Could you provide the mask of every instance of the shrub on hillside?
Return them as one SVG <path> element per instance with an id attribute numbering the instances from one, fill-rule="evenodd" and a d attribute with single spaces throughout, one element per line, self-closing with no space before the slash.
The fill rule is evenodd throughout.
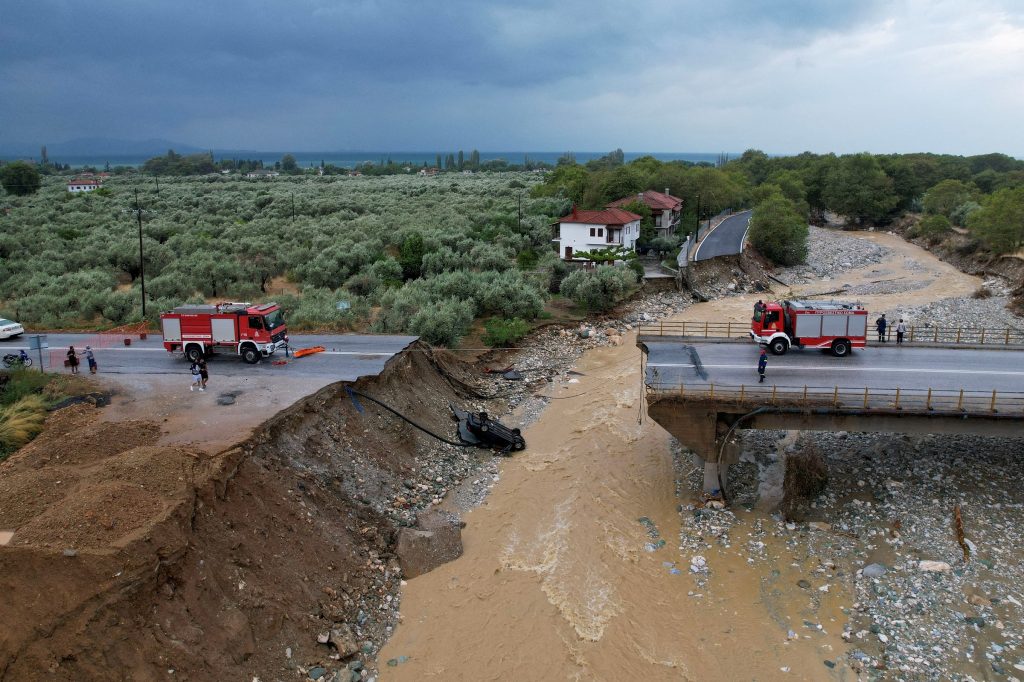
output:
<path id="1" fill-rule="evenodd" d="M 610 309 L 623 299 L 635 282 L 633 272 L 625 268 L 610 266 L 604 266 L 591 270 L 577 270 L 565 278 L 561 284 L 560 293 L 587 310 L 604 311 Z"/>
<path id="2" fill-rule="evenodd" d="M 529 331 L 529 323 L 519 318 L 508 319 L 504 318 L 492 318 L 485 323 L 485 332 L 482 339 L 485 344 L 491 347 L 510 347 L 526 336 Z"/>
<path id="3" fill-rule="evenodd" d="M 933 214 L 925 217 L 920 220 L 913 230 L 913 236 L 919 236 L 927 240 L 932 243 L 936 242 L 951 231 L 951 225 L 949 220 L 943 214 Z"/>
<path id="4" fill-rule="evenodd" d="M 474 318 L 473 303 L 452 298 L 447 300 L 426 305 L 413 315 L 409 324 L 409 330 L 431 345 L 453 347 L 466 334 Z"/>

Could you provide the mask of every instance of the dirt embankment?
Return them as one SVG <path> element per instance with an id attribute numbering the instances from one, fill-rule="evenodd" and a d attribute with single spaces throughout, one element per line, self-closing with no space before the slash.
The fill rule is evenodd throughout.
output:
<path id="1" fill-rule="evenodd" d="M 396 527 L 431 502 L 435 457 L 470 458 L 453 447 L 441 455 L 430 438 L 367 401 L 361 415 L 341 385 L 335 384 L 295 404 L 267 422 L 246 442 L 212 455 L 190 445 L 160 445 L 161 425 L 145 421 L 104 422 L 95 407 L 80 405 L 53 413 L 42 436 L 0 465 L 0 528 L 15 531 L 8 545 L 0 547 L 0 680 L 287 679 L 314 665 L 340 670 L 344 659 L 371 658 L 394 623 L 399 577 L 392 551 Z M 355 385 L 438 432 L 453 433 L 446 402 L 468 400 L 455 363 L 444 363 L 420 345 L 395 358 L 380 376 Z M 333 645 L 317 644 L 316 634 L 333 630 Z"/>

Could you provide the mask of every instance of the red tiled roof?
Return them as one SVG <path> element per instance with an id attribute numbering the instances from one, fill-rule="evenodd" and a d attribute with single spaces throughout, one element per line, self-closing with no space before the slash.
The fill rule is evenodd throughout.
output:
<path id="1" fill-rule="evenodd" d="M 91 179 L 76 179 L 68 182 L 67 185 L 98 185 L 99 183 L 98 181 Z"/>
<path id="2" fill-rule="evenodd" d="M 602 210 L 579 210 L 574 208 L 571 213 L 559 219 L 558 223 L 574 223 L 608 225 L 624 225 L 634 221 L 641 220 L 641 216 L 620 208 L 609 208 Z"/>
<path id="3" fill-rule="evenodd" d="M 643 203 L 647 205 L 652 211 L 671 210 L 678 210 L 681 206 L 682 200 L 667 194 L 654 191 L 645 191 L 643 194 Z M 639 199 L 638 195 L 623 198 L 610 203 L 608 207 L 617 207 L 632 203 Z"/>

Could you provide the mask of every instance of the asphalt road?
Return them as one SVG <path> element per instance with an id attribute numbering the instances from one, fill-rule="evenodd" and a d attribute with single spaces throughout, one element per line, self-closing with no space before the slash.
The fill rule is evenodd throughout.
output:
<path id="1" fill-rule="evenodd" d="M 326 352 L 290 360 L 286 365 L 274 365 L 273 361 L 286 359 L 282 350 L 254 365 L 246 364 L 240 357 L 218 352 L 209 362 L 210 375 L 250 377 L 282 373 L 289 376 L 315 376 L 350 381 L 363 376 L 379 374 L 388 360 L 419 338 L 414 336 L 328 335 L 291 335 L 292 349 L 321 345 L 326 348 Z M 47 334 L 49 349 L 43 351 L 44 368 L 64 371 L 63 360 L 68 347 L 73 344 L 80 354 L 87 344 L 92 346 L 101 373 L 131 375 L 164 374 L 189 375 L 189 365 L 181 352 L 169 353 L 163 348 L 161 336 L 152 334 L 144 341 L 132 336 L 130 346 L 123 346 L 123 336 L 84 334 Z M 0 341 L 0 353 L 5 354 L 28 348 L 30 333 L 15 339 Z M 39 351 L 29 351 L 36 368 L 39 362 Z M 82 357 L 81 370 L 87 372 L 86 362 Z"/>
<path id="2" fill-rule="evenodd" d="M 746 211 L 730 217 L 726 219 L 706 235 L 698 247 L 694 257 L 695 261 L 707 260 L 718 256 L 729 255 L 735 255 L 741 253 L 744 239 L 751 215 L 751 211 Z"/>
<path id="3" fill-rule="evenodd" d="M 826 351 L 794 348 L 781 357 L 769 354 L 765 386 L 834 388 L 929 389 L 948 391 L 975 391 L 1024 392 L 1024 351 L 967 349 L 901 348 L 894 345 L 890 347 L 873 347 L 855 350 L 846 358 L 836 358 Z M 646 383 L 655 388 L 675 389 L 682 383 L 691 386 L 712 383 L 721 386 L 750 386 L 757 383 L 758 346 L 753 343 L 711 343 L 686 346 L 678 341 L 648 342 Z M 699 375 L 688 348 L 695 349 L 706 374 L 706 379 Z"/>

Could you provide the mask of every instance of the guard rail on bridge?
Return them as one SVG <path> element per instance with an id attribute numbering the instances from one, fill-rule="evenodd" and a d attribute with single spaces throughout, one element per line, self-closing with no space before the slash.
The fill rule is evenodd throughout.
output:
<path id="1" fill-rule="evenodd" d="M 1002 416 L 1020 419 L 1024 414 L 1024 392 L 1010 392 L 924 389 L 824 387 L 809 386 L 793 387 L 756 385 L 748 386 L 735 386 L 698 383 L 689 385 L 681 383 L 672 385 L 659 383 L 655 368 L 647 387 L 648 402 L 655 402 L 665 397 L 686 402 L 692 401 L 734 407 L 747 411 L 762 407 L 813 409 L 824 408 L 837 413 L 854 412 L 859 414 L 882 413 L 892 414 L 909 413 L 950 416 Z"/>
<path id="2" fill-rule="evenodd" d="M 908 326 L 904 341 L 908 343 L 948 345 L 1024 347 L 1024 330 L 1008 328 L 1002 329 L 991 329 L 971 327 L 942 327 Z M 663 321 L 655 323 L 639 325 L 638 336 L 681 336 L 711 339 L 728 339 L 749 338 L 750 321 L 711 322 L 707 321 Z M 886 337 L 894 342 L 895 332 L 890 325 Z M 868 342 L 871 343 L 878 336 L 869 329 Z"/>

